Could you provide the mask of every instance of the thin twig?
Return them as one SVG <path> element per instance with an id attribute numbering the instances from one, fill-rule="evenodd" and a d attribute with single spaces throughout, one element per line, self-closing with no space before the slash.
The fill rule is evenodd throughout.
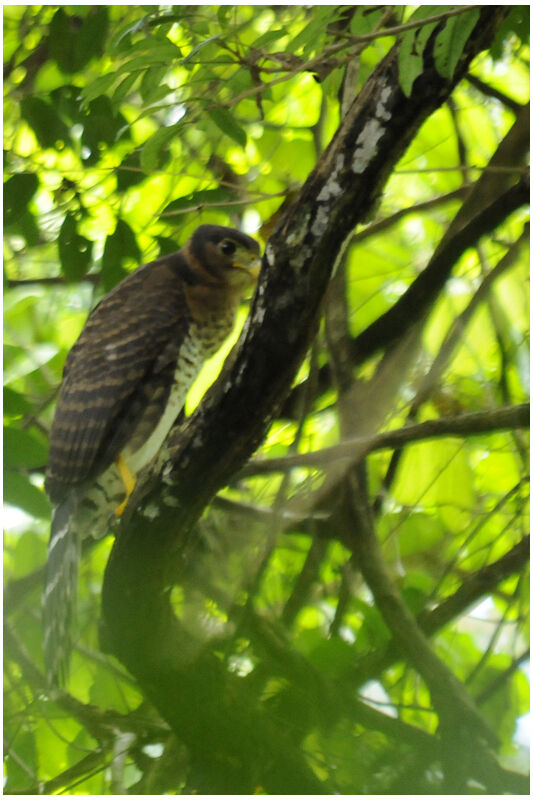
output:
<path id="1" fill-rule="evenodd" d="M 362 458 L 370 453 L 385 449 L 392 449 L 419 441 L 441 437 L 470 436 L 493 432 L 510 428 L 529 428 L 529 419 L 530 403 L 525 403 L 492 410 L 469 413 L 456 416 L 430 420 L 368 437 L 358 437 L 315 452 L 295 454 L 271 459 L 252 459 L 241 471 L 240 475 L 245 476 L 275 472 L 284 472 L 295 467 L 322 467 L 343 459 L 348 459 L 353 462 Z"/>
<path id="2" fill-rule="evenodd" d="M 296 68 L 268 82 L 257 85 L 246 90 L 232 98 L 207 107 L 208 109 L 221 106 L 228 108 L 237 104 L 242 100 L 259 94 L 294 77 L 301 72 L 309 72 L 316 68 L 328 57 L 344 49 L 370 42 L 379 37 L 398 35 L 409 30 L 428 24 L 441 21 L 449 17 L 470 11 L 474 6 L 464 6 L 457 9 L 452 9 L 431 17 L 401 26 L 396 26 L 382 31 L 378 31 L 356 37 L 347 42 L 338 43 L 325 49 L 317 56 L 301 64 Z"/>

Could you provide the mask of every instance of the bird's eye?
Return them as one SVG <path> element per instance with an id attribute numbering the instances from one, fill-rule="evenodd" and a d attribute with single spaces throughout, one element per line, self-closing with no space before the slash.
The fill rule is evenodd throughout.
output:
<path id="1" fill-rule="evenodd" d="M 230 256 L 235 252 L 236 246 L 234 242 L 230 240 L 225 240 L 220 244 L 220 249 L 224 255 Z"/>

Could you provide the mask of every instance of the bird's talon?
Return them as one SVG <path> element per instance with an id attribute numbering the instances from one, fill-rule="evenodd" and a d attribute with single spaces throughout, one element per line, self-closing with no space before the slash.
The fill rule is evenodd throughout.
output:
<path id="1" fill-rule="evenodd" d="M 115 517 L 120 518 L 122 515 L 125 509 L 129 499 L 129 496 L 126 496 L 126 497 L 120 505 L 115 508 L 114 513 Z"/>
<path id="2" fill-rule="evenodd" d="M 136 482 L 136 476 L 131 471 L 122 455 L 119 455 L 115 462 L 116 466 L 125 488 L 126 492 L 125 498 L 119 506 L 115 509 L 114 513 L 116 517 L 121 517 L 135 488 Z"/>

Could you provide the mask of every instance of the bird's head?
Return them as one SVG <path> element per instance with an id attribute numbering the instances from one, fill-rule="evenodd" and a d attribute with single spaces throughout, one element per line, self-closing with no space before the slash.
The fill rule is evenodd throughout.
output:
<path id="1" fill-rule="evenodd" d="M 184 247 L 184 251 L 188 262 L 204 277 L 207 284 L 221 284 L 241 293 L 255 285 L 261 266 L 260 245 L 251 237 L 235 229 L 213 225 L 203 225 L 197 228 Z"/>

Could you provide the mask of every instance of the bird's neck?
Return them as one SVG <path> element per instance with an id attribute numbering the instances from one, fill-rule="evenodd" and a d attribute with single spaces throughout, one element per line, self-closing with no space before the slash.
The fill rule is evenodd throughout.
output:
<path id="1" fill-rule="evenodd" d="M 240 301 L 242 292 L 237 289 L 223 285 L 213 284 L 209 285 L 184 286 L 188 305 L 194 320 L 199 323 L 204 323 L 215 318 L 234 318 Z"/>

